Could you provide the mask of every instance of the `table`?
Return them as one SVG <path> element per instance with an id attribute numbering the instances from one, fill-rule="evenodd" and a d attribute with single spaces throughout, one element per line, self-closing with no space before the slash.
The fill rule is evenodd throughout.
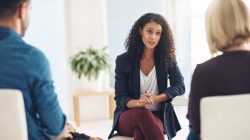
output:
<path id="1" fill-rule="evenodd" d="M 80 118 L 79 103 L 79 99 L 82 97 L 100 96 L 104 96 L 109 105 L 108 107 L 109 109 L 108 108 L 109 114 L 109 118 L 112 119 L 113 117 L 113 115 L 115 107 L 114 95 L 114 91 L 110 90 L 112 91 L 92 91 L 88 90 L 90 91 L 79 91 L 75 94 L 73 96 L 74 113 L 74 118 L 77 126 L 79 127 L 80 125 Z"/>

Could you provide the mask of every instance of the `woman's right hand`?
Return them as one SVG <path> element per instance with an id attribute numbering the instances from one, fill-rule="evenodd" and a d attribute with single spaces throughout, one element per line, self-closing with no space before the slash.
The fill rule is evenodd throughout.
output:
<path id="1" fill-rule="evenodd" d="M 149 106 L 153 104 L 153 101 L 152 94 L 148 93 L 143 93 L 145 94 L 141 95 L 141 98 L 140 96 L 139 102 L 143 108 L 144 107 Z"/>
<path id="2" fill-rule="evenodd" d="M 152 94 L 148 93 L 143 93 L 145 94 L 141 95 L 140 99 L 133 99 L 129 101 L 128 100 L 127 107 L 130 108 L 144 108 L 153 104 L 154 103 L 153 100 Z"/>

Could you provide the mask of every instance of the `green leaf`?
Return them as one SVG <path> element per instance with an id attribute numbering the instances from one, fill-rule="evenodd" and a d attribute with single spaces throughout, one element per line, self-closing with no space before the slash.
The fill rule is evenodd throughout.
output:
<path id="1" fill-rule="evenodd" d="M 107 48 L 106 46 L 100 49 L 95 49 L 91 47 L 90 47 L 84 51 L 81 51 L 76 54 L 72 55 L 69 60 L 70 60 L 70 66 L 72 71 L 77 74 L 79 79 L 80 79 L 82 75 L 86 76 L 89 80 L 92 80 L 93 78 L 97 79 L 99 75 L 102 70 L 109 70 L 111 66 L 110 60 L 111 62 L 111 58 L 106 52 Z"/>

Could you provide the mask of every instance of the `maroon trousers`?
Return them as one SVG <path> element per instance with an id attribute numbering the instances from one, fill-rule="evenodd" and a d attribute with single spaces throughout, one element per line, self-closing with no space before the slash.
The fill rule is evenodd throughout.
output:
<path id="1" fill-rule="evenodd" d="M 134 140 L 164 140 L 163 127 L 164 127 L 162 122 L 158 116 L 150 111 L 146 109 L 138 108 L 132 108 L 134 109 L 129 109 L 123 112 L 120 117 L 118 121 L 118 132 L 120 135 L 134 137 Z"/>

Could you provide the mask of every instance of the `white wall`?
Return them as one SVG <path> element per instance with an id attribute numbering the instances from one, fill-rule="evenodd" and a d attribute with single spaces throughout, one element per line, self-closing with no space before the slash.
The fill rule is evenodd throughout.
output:
<path id="1" fill-rule="evenodd" d="M 67 47 L 68 57 L 69 57 L 81 50 L 83 50 L 91 46 L 95 48 L 99 48 L 103 47 L 107 45 L 107 35 L 106 12 L 106 1 L 104 0 L 73 0 L 71 1 L 66 1 L 66 6 L 67 4 L 66 11 L 66 15 L 67 23 L 66 21 L 67 29 L 67 36 L 68 42 Z M 70 92 L 74 92 L 74 90 L 83 89 L 87 87 L 88 81 L 84 80 L 79 81 L 78 79 L 77 81 L 76 75 L 71 72 L 71 70 L 70 69 L 68 74 L 69 76 L 68 84 L 70 88 Z"/>
<path id="2" fill-rule="evenodd" d="M 59 102 L 64 112 L 68 114 L 69 110 L 68 99 L 69 95 L 67 85 L 67 65 L 66 52 L 65 29 L 65 16 L 64 14 L 65 10 L 64 8 L 65 4 L 63 0 L 33 0 L 32 5 L 31 18 L 30 25 L 24 38 L 26 42 L 42 50 L 49 60 L 52 72 L 52 77 L 54 81 L 55 88 L 58 95 Z"/>
<path id="3" fill-rule="evenodd" d="M 99 48 L 105 46 L 103 45 L 107 45 L 107 38 L 106 9 L 106 1 L 104 0 L 70 0 L 72 1 L 67 1 L 67 30 L 69 34 L 68 36 L 69 42 L 68 46 L 69 45 L 68 49 L 71 53 L 75 53 L 79 49 L 84 49 L 90 46 L 91 45 L 95 48 Z"/>
<path id="4" fill-rule="evenodd" d="M 109 51 L 113 59 L 113 68 L 111 72 L 111 78 L 110 76 L 111 84 L 113 87 L 114 85 L 114 74 L 115 60 L 116 56 L 124 52 L 125 48 L 124 43 L 128 35 L 128 34 L 136 20 L 144 14 L 149 12 L 158 13 L 164 15 L 165 15 L 165 0 L 107 0 L 107 12 L 108 18 L 107 16 L 108 24 L 108 41 Z"/>
<path id="5" fill-rule="evenodd" d="M 128 34 L 136 20 L 144 14 L 149 12 L 158 13 L 164 15 L 165 15 L 165 1 L 163 0 L 112 0 L 107 0 L 108 28 L 108 45 L 110 49 L 110 52 L 113 58 L 116 58 L 117 55 L 125 51 L 124 43 L 126 38 L 127 38 Z"/>
<path id="6" fill-rule="evenodd" d="M 32 6 L 30 26 L 24 38 L 27 42 L 43 51 L 50 63 L 56 91 L 58 95 L 59 102 L 64 112 L 73 119 L 73 95 L 78 90 L 89 86 L 89 82 L 85 80 L 77 80 L 76 76 L 71 71 L 69 65 L 69 57 L 81 49 L 85 49 L 91 45 L 94 47 L 99 48 L 107 45 L 106 1 L 104 0 L 36 0 L 32 0 Z M 84 108 L 86 104 L 95 108 L 95 102 L 97 107 L 102 107 L 106 102 L 102 98 L 90 99 L 92 100 L 81 99 L 80 106 L 83 106 L 83 113 L 80 108 L 83 119 L 107 118 L 108 110 L 96 108 L 99 112 L 92 114 L 88 114 Z M 93 86 L 98 87 L 106 81 Z M 104 75 L 104 80 L 108 80 Z"/>
<path id="7" fill-rule="evenodd" d="M 90 45 L 95 48 L 99 48 L 103 47 L 107 45 L 107 31 L 106 0 L 67 0 L 66 3 L 66 13 L 67 41 L 68 39 L 67 46 L 67 56 L 69 57 L 76 53 L 80 50 L 83 50 L 89 47 Z M 83 97 L 80 101 L 80 112 L 82 120 L 86 120 L 107 119 L 108 114 L 108 110 L 103 106 L 106 104 L 105 99 L 101 98 L 85 98 Z M 88 89 L 88 90 L 103 89 L 103 84 L 108 85 L 109 81 L 107 75 L 105 75 L 96 82 L 88 82 L 84 76 L 82 80 L 78 80 L 75 74 L 68 68 L 68 81 L 69 90 L 71 97 L 78 91 L 82 91 Z M 73 108 L 72 100 L 69 101 L 70 108 Z M 72 109 L 70 114 L 74 114 Z"/>
<path id="8" fill-rule="evenodd" d="M 176 24 L 175 32 L 177 41 L 177 57 L 180 61 L 180 67 L 185 70 L 189 71 L 188 63 L 189 57 L 187 54 L 190 50 L 189 41 L 185 36 L 189 36 L 188 31 L 189 29 L 186 24 L 190 24 L 187 18 L 188 14 L 187 2 L 184 0 L 128 0 L 123 1 L 119 0 L 33 0 L 33 6 L 30 26 L 25 37 L 26 41 L 43 51 L 50 61 L 53 79 L 55 83 L 56 91 L 58 94 L 58 98 L 64 112 L 69 115 L 73 115 L 73 109 L 72 96 L 75 92 L 77 90 L 87 86 L 89 82 L 77 80 L 75 75 L 72 73 L 68 64 L 70 56 L 75 53 L 80 49 L 84 49 L 90 45 L 97 48 L 108 45 L 109 51 L 114 60 L 116 56 L 124 51 L 124 42 L 132 26 L 137 19 L 145 13 L 150 12 L 160 13 L 160 14 L 168 16 L 166 18 L 170 20 L 170 24 Z M 107 104 L 101 99 L 95 99 L 91 100 L 85 99 L 81 105 L 83 110 L 88 105 L 93 108 L 100 107 L 104 104 Z M 99 116 L 96 114 L 88 115 L 84 117 L 85 112 L 81 112 L 83 119 L 90 119 L 93 116 Z M 99 111 L 100 114 L 105 117 L 105 113 Z M 96 87 L 98 87 L 102 84 L 97 84 Z M 184 9 L 184 13 L 179 12 Z M 189 75 L 184 73 L 185 78 L 188 79 L 185 75 Z M 104 82 L 106 81 L 104 77 Z"/>
<path id="9" fill-rule="evenodd" d="M 176 43 L 176 52 L 178 64 L 184 77 L 185 83 L 188 91 L 189 91 L 191 75 L 191 71 L 190 36 L 190 17 L 189 4 L 189 0 L 127 0 L 123 1 L 119 0 L 107 0 L 108 16 L 108 45 L 110 49 L 110 53 L 115 61 L 116 56 L 121 53 L 125 51 L 124 45 L 125 39 L 126 39 L 131 28 L 134 23 L 139 17 L 148 12 L 160 13 L 166 18 L 170 25 L 173 30 L 174 36 Z M 111 83 L 114 84 L 114 73 L 113 71 L 111 79 Z M 113 64 L 114 67 L 114 61 Z"/>
<path id="10" fill-rule="evenodd" d="M 186 89 L 186 92 L 185 96 L 188 96 L 190 88 L 190 83 L 192 74 L 191 63 L 191 34 L 190 32 L 191 28 L 190 9 L 190 4 L 189 0 L 174 0 L 174 25 L 175 33 L 174 31 L 176 43 L 176 53 L 177 57 L 178 65 L 180 68 L 183 75 Z"/>

